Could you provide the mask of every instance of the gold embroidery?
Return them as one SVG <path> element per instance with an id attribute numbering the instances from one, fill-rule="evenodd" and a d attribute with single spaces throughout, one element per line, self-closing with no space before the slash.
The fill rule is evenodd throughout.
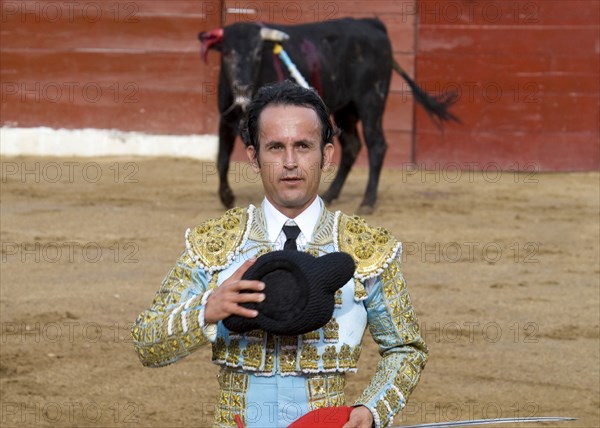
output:
<path id="1" fill-rule="evenodd" d="M 403 359 L 393 380 L 393 383 L 406 400 L 409 397 L 419 380 L 420 374 L 418 368 L 422 368 L 425 364 L 426 358 L 424 352 L 416 352 Z M 385 375 L 388 379 L 389 376 Z"/>
<path id="2" fill-rule="evenodd" d="M 424 341 L 420 340 L 419 344 L 425 352 L 420 352 L 416 354 L 412 361 L 414 362 L 414 366 L 417 367 L 422 370 L 425 366 L 427 361 L 426 354 L 428 351 L 427 346 Z M 416 334 L 418 335 L 418 331 Z"/>
<path id="3" fill-rule="evenodd" d="M 382 228 L 376 228 L 374 234 L 373 232 L 373 237 L 377 245 L 384 245 L 388 244 L 389 241 L 394 240 L 394 239 L 388 231 Z"/>
<path id="4" fill-rule="evenodd" d="M 315 376 L 311 376 L 307 378 L 308 403 L 310 411 L 319 408 L 333 406 L 340 406 L 345 404 L 344 385 L 345 387 L 345 376 L 342 374 L 322 374 Z"/>
<path id="5" fill-rule="evenodd" d="M 219 372 L 218 378 L 220 389 L 217 401 L 215 412 L 214 426 L 236 426 L 235 417 L 236 413 L 239 415 L 246 426 L 246 395 L 249 383 L 248 375 L 244 373 L 231 371 L 225 368 Z"/>
<path id="6" fill-rule="evenodd" d="M 345 395 L 342 394 L 332 397 L 331 402 L 332 404 L 330 405 L 336 407 L 340 406 L 344 406 L 345 404 Z"/>
<path id="7" fill-rule="evenodd" d="M 305 343 L 309 343 L 318 342 L 320 339 L 320 330 L 316 330 L 302 335 L 302 342 Z"/>
<path id="8" fill-rule="evenodd" d="M 249 234 L 249 240 L 253 241 L 260 244 L 266 251 L 264 252 L 272 251 L 271 244 L 268 239 L 266 229 L 266 225 L 263 212 L 262 207 L 258 206 L 254 211 L 254 220 L 251 226 Z"/>
<path id="9" fill-rule="evenodd" d="M 337 365 L 337 358 L 338 356 L 336 351 L 336 347 L 332 345 L 326 347 L 322 355 L 323 362 L 323 366 L 325 370 L 331 370 L 336 369 Z"/>
<path id="10" fill-rule="evenodd" d="M 327 401 L 324 399 L 316 399 L 308 403 L 309 404 L 312 411 L 313 410 L 327 407 Z"/>
<path id="11" fill-rule="evenodd" d="M 250 340 L 261 340 L 261 342 L 263 338 L 265 333 L 263 330 L 255 329 L 257 330 L 252 330 L 246 333 L 247 338 Z"/>
<path id="12" fill-rule="evenodd" d="M 262 358 L 262 343 L 251 343 L 246 346 L 242 353 L 244 359 L 243 362 L 243 367 L 247 369 L 249 368 L 256 370 L 261 366 Z"/>
<path id="13" fill-rule="evenodd" d="M 242 397 L 238 394 L 231 394 L 230 399 L 230 403 L 231 407 L 240 408 L 242 407 Z"/>
<path id="14" fill-rule="evenodd" d="M 403 293 L 403 295 L 401 295 L 400 300 L 402 307 L 407 307 L 410 305 L 411 305 L 410 299 L 408 293 Z"/>
<path id="15" fill-rule="evenodd" d="M 406 324 L 410 325 L 415 323 L 415 315 L 413 311 L 411 310 L 409 310 L 403 314 L 404 319 Z"/>
<path id="16" fill-rule="evenodd" d="M 218 286 L 218 275 L 216 274 L 214 274 L 211 279 L 208 286 L 208 290 L 215 290 Z"/>
<path id="17" fill-rule="evenodd" d="M 341 308 L 342 306 L 343 301 L 342 296 L 342 289 L 338 289 L 335 294 L 335 307 L 337 308 Z"/>
<path id="18" fill-rule="evenodd" d="M 223 407 L 227 405 L 229 402 L 229 392 L 224 391 L 220 391 L 219 397 L 218 400 L 219 405 Z"/>
<path id="19" fill-rule="evenodd" d="M 303 370 L 317 370 L 318 368 L 319 355 L 315 346 L 310 344 L 307 344 L 303 346 L 300 356 L 300 368 Z"/>
<path id="20" fill-rule="evenodd" d="M 399 410 L 398 401 L 407 399 L 417 383 L 419 378 L 419 370 L 425 366 L 427 348 L 419 334 L 417 323 L 410 325 L 405 329 L 399 329 L 403 326 L 397 324 L 396 319 L 404 320 L 403 312 L 412 312 L 411 306 L 402 307 L 402 299 L 395 295 L 389 305 L 388 312 L 394 315 L 383 319 L 379 327 L 371 329 L 371 333 L 380 346 L 387 341 L 386 337 L 393 335 L 397 337 L 396 327 L 404 344 L 411 344 L 404 351 L 385 354 L 378 366 L 375 374 L 369 386 L 357 400 L 355 404 L 373 403 L 372 406 L 376 406 L 375 401 L 381 394 L 385 394 L 385 399 L 391 407 L 391 412 L 386 418 L 390 418 Z M 387 423 L 385 418 L 381 420 L 382 427 Z M 389 385 L 390 379 L 397 390 Z M 403 289 L 400 293 L 406 293 Z M 381 304 L 377 302 L 373 304 Z M 386 410 L 386 414 L 390 411 Z"/>
<path id="21" fill-rule="evenodd" d="M 371 258 L 375 252 L 375 247 L 373 244 L 369 243 L 363 243 L 358 245 L 357 245 L 354 250 L 355 250 L 355 256 L 362 260 L 367 260 Z"/>
<path id="22" fill-rule="evenodd" d="M 281 349 L 278 354 L 279 362 L 280 369 L 281 373 L 293 373 L 297 371 L 296 364 L 297 352 L 297 348 L 292 349 Z"/>
<path id="23" fill-rule="evenodd" d="M 315 257 L 319 257 L 319 253 L 318 249 L 312 246 L 310 246 L 306 248 L 305 252 Z"/>
<path id="24" fill-rule="evenodd" d="M 181 345 L 178 339 L 174 338 L 166 341 L 168 348 L 168 352 L 171 353 L 176 354 L 180 351 L 181 347 Z"/>
<path id="25" fill-rule="evenodd" d="M 260 246 L 256 252 L 253 257 L 258 258 L 263 255 L 268 253 L 274 251 L 274 248 L 270 246 Z"/>
<path id="26" fill-rule="evenodd" d="M 324 342 L 337 342 L 339 338 L 339 325 L 334 316 L 323 328 L 324 334 Z"/>
<path id="27" fill-rule="evenodd" d="M 391 406 L 396 407 L 399 403 L 401 399 L 400 395 L 398 393 L 394 388 L 391 388 L 386 391 L 386 395 L 385 396 L 386 400 Z"/>
<path id="28" fill-rule="evenodd" d="M 406 374 L 401 371 L 400 370 L 394 379 L 394 384 L 406 398 L 409 396 L 412 389 L 412 382 L 410 378 Z"/>
<path id="29" fill-rule="evenodd" d="M 324 377 L 319 376 L 308 379 L 309 393 L 309 397 L 314 398 L 321 398 L 325 395 L 326 391 L 326 381 Z"/>
<path id="30" fill-rule="evenodd" d="M 398 411 L 402 403 L 406 401 L 419 379 L 419 370 L 425 365 L 427 348 L 420 336 L 418 325 L 400 268 L 400 261 L 396 259 L 390 262 L 381 274 L 382 284 L 382 297 L 371 302 L 370 305 L 385 305 L 388 316 L 382 316 L 378 322 L 370 326 L 372 336 L 381 347 L 404 344 L 409 345 L 396 352 L 385 352 L 369 385 L 354 404 L 362 404 L 374 407 L 379 417 L 382 426 L 386 426 Z M 357 355 L 352 358 L 357 358 L 359 350 L 354 349 Z"/>
<path id="31" fill-rule="evenodd" d="M 218 405 L 215 411 L 215 423 L 213 424 L 213 428 L 218 428 L 222 426 L 223 426 L 223 424 L 227 423 L 227 412 L 221 410 Z"/>
<path id="32" fill-rule="evenodd" d="M 240 245 L 244 236 L 248 215 L 247 209 L 237 208 L 229 209 L 221 218 L 208 220 L 191 230 L 187 240 L 191 251 L 204 266 L 211 268 L 226 266 L 230 261 L 236 248 Z"/>
<path id="33" fill-rule="evenodd" d="M 339 365 L 340 369 L 347 369 L 351 367 L 351 349 L 349 345 L 347 344 L 343 344 L 340 349 L 338 356 Z"/>
<path id="34" fill-rule="evenodd" d="M 227 364 L 232 366 L 236 366 L 239 364 L 240 352 L 240 348 L 239 341 L 237 340 L 230 340 L 230 342 L 227 350 L 228 350 L 226 361 Z"/>
<path id="35" fill-rule="evenodd" d="M 356 368 L 358 363 L 362 348 L 361 345 L 356 345 L 352 351 L 351 355 L 351 359 L 350 368 Z"/>
<path id="36" fill-rule="evenodd" d="M 349 253 L 354 259 L 357 265 L 357 273 L 362 276 L 370 276 L 381 270 L 391 257 L 396 246 L 397 242 L 385 229 L 379 228 L 372 228 L 368 226 L 363 218 L 356 216 L 349 216 L 341 214 L 339 218 L 338 230 L 338 234 L 337 238 L 340 251 Z"/>
<path id="37" fill-rule="evenodd" d="M 401 336 L 403 343 L 410 343 L 416 341 L 419 335 L 419 331 L 418 333 L 417 328 L 414 324 L 413 326 L 410 326 L 401 332 Z"/>
<path id="38" fill-rule="evenodd" d="M 192 281 L 192 273 L 196 266 L 185 251 L 178 259 L 176 265 L 165 277 L 158 292 L 156 293 L 151 307 L 139 315 L 131 331 L 134 347 L 142 363 L 146 366 L 163 366 L 173 362 L 202 345 L 208 342 L 198 322 L 198 310 L 197 305 L 201 301 L 204 290 Z M 182 309 L 182 294 L 187 291 L 191 291 L 183 297 L 190 300 L 187 304 L 189 309 Z M 180 308 L 175 314 L 166 308 Z M 184 332 L 183 321 L 186 321 L 186 331 Z"/>
<path id="39" fill-rule="evenodd" d="M 298 336 L 279 336 L 279 340 L 280 346 L 283 349 L 293 348 L 296 349 L 298 345 Z"/>
<path id="40" fill-rule="evenodd" d="M 367 297 L 367 294 L 362 283 L 359 279 L 355 278 L 354 277 L 355 289 L 355 299 L 360 300 L 362 300 Z"/>
<path id="41" fill-rule="evenodd" d="M 383 290 L 386 296 L 393 296 L 395 293 L 395 286 L 394 277 L 390 277 L 389 275 L 386 275 L 384 279 L 382 274 L 383 284 Z M 387 270 L 383 272 L 387 272 Z"/>
<path id="42" fill-rule="evenodd" d="M 220 362 L 224 362 L 226 357 L 227 348 L 226 347 L 225 341 L 222 337 L 218 337 L 214 343 L 212 344 L 213 356 L 213 361 Z"/>
<path id="43" fill-rule="evenodd" d="M 272 373 L 274 368 L 275 356 L 275 340 L 273 335 L 267 335 L 266 346 L 265 357 L 265 361 L 264 372 L 268 373 Z"/>
<path id="44" fill-rule="evenodd" d="M 390 307 L 392 310 L 392 315 L 394 320 L 396 324 L 400 324 L 400 317 L 402 312 L 402 308 L 399 303 L 398 300 L 394 299 L 389 302 Z"/>
<path id="45" fill-rule="evenodd" d="M 335 217 L 333 213 L 324 208 L 321 213 L 319 220 L 317 221 L 317 225 L 313 234 L 313 243 L 316 248 L 327 246 L 332 243 L 334 221 Z"/>
<path id="46" fill-rule="evenodd" d="M 386 426 L 387 425 L 388 413 L 389 412 L 385 403 L 383 400 L 379 400 L 376 405 L 375 409 L 377 412 L 382 426 Z"/>
<path id="47" fill-rule="evenodd" d="M 402 274 L 399 265 L 399 261 L 395 260 L 389 264 L 382 275 L 383 281 L 383 292 L 386 302 L 389 307 L 395 325 L 406 343 L 410 337 L 415 337 L 417 325 L 416 316 L 412 308 L 412 303 Z"/>

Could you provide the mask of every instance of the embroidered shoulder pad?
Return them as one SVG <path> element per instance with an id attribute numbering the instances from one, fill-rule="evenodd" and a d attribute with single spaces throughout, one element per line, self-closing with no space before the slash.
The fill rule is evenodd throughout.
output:
<path id="1" fill-rule="evenodd" d="M 368 225 L 364 219 L 358 216 L 349 216 L 340 213 L 339 220 L 337 227 L 337 243 L 340 251 L 346 252 L 352 256 L 357 266 L 356 274 L 355 276 L 362 280 L 370 278 L 380 274 L 387 265 L 396 255 L 401 245 L 388 231 L 382 228 L 373 228 Z"/>
<path id="2" fill-rule="evenodd" d="M 186 232 L 186 245 L 189 255 L 197 264 L 210 273 L 224 269 L 230 264 L 247 238 L 250 222 L 254 206 L 247 208 L 234 208 L 227 211 L 222 217 L 215 219 L 210 219 L 191 229 Z"/>

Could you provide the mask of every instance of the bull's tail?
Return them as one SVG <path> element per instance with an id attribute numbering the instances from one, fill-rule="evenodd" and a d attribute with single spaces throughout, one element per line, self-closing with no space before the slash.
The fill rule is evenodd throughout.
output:
<path id="1" fill-rule="evenodd" d="M 430 95 L 426 91 L 419 87 L 415 81 L 409 77 L 407 73 L 402 68 L 394 58 L 393 63 L 393 68 L 408 84 L 411 89 L 416 101 L 423 106 L 428 115 L 439 129 L 443 131 L 443 125 L 445 121 L 454 121 L 462 124 L 461 120 L 447 110 L 458 101 L 458 96 L 456 92 L 445 92 L 435 96 Z"/>

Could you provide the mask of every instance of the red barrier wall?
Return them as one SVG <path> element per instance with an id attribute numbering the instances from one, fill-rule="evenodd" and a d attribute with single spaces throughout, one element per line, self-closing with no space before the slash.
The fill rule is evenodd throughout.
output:
<path id="1" fill-rule="evenodd" d="M 600 166 L 600 18 L 600 2 L 593 0 L 577 0 L 491 1 L 421 0 L 418 8 L 419 22 L 416 64 L 416 77 L 425 88 L 438 93 L 444 90 L 456 90 L 460 99 L 452 111 L 463 121 L 462 125 L 450 124 L 441 135 L 422 110 L 417 109 L 415 130 L 416 140 L 415 160 L 418 165 L 433 168 L 453 163 L 477 169 L 492 168 L 556 171 L 597 170 Z"/>
<path id="2" fill-rule="evenodd" d="M 203 67 L 200 61 L 197 34 L 201 29 L 219 26 L 221 21 L 221 2 L 183 1 L 69 1 L 28 0 L 16 1 L 4 0 L 2 4 L 2 41 L 0 49 L 2 90 L 1 125 L 26 127 L 43 126 L 58 128 L 114 128 L 127 131 L 170 134 L 210 133 L 216 131 L 216 79 L 218 63 Z"/>
<path id="3" fill-rule="evenodd" d="M 396 60 L 427 90 L 436 94 L 448 89 L 458 91 L 460 101 L 451 109 L 464 124 L 447 124 L 442 134 L 420 106 L 416 106 L 405 82 L 395 74 L 383 122 L 389 147 L 384 166 L 393 167 L 412 161 L 429 168 L 451 162 L 469 169 L 496 166 L 508 169 L 567 170 L 594 170 L 600 168 L 600 61 L 600 2 L 593 0 L 471 0 L 285 1 L 186 0 L 94 1 L 65 2 L 46 0 L 2 0 L 0 59 L 1 88 L 0 126 L 30 126 L 110 128 L 168 134 L 216 134 L 218 121 L 216 93 L 219 53 L 210 52 L 208 66 L 200 62 L 197 33 L 239 20 L 285 23 L 289 24 L 350 16 L 376 16 L 384 21 L 392 38 Z M 366 165 L 366 149 L 361 150 L 358 165 Z M 245 159 L 239 143 L 234 159 Z"/>

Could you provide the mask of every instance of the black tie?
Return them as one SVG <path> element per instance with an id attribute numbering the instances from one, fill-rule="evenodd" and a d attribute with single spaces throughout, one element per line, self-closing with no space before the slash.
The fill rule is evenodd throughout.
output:
<path id="1" fill-rule="evenodd" d="M 289 226 L 285 225 L 287 226 L 283 226 L 283 231 L 287 238 L 284 244 L 284 250 L 297 250 L 296 239 L 300 233 L 300 228 L 296 225 Z"/>

